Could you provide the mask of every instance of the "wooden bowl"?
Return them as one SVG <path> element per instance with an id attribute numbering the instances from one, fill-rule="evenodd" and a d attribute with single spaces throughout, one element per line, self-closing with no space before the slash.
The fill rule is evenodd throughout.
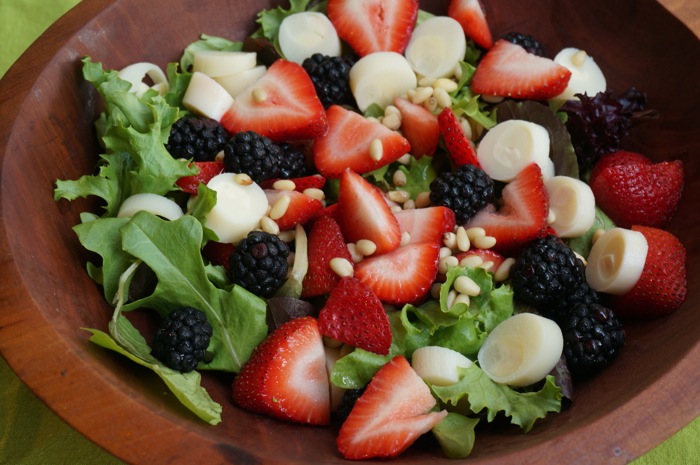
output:
<path id="1" fill-rule="evenodd" d="M 336 430 L 291 425 L 240 411 L 229 402 L 230 377 L 205 375 L 204 384 L 224 409 L 223 423 L 215 427 L 206 425 L 180 406 L 156 376 L 118 355 L 88 342 L 88 334 L 80 327 L 105 328 L 112 311 L 85 271 L 86 257 L 71 228 L 78 220 L 79 212 L 90 207 L 90 202 L 53 202 L 55 179 L 74 179 L 94 170 L 98 149 L 92 125 L 99 111 L 95 91 L 82 79 L 80 59 L 86 54 L 116 70 L 135 61 L 151 61 L 162 65 L 178 59 L 184 47 L 203 33 L 241 39 L 254 29 L 253 14 L 274 1 L 220 0 L 214 3 L 189 0 L 85 0 L 54 25 L 10 70 L 0 88 L 0 145 L 2 153 L 0 324 L 0 350 L 20 378 L 63 419 L 90 439 L 126 462 L 141 464 L 208 463 L 341 463 L 335 444 Z M 628 344 L 612 367 L 589 382 L 577 385 L 575 406 L 561 414 L 548 416 L 527 435 L 513 429 L 486 428 L 478 433 L 470 464 L 537 463 L 626 463 L 672 435 L 700 413 L 700 288 L 698 277 L 700 267 L 700 155 L 700 45 L 694 35 L 658 3 L 597 0 L 581 2 L 489 0 L 486 7 L 495 36 L 513 29 L 539 37 L 551 55 L 566 45 L 584 47 L 604 70 L 611 88 L 622 91 L 633 85 L 648 93 L 649 107 L 659 110 L 661 118 L 634 130 L 626 148 L 639 150 L 657 160 L 683 159 L 687 183 L 680 210 L 670 228 L 688 248 L 689 297 L 683 308 L 660 320 L 627 324 Z M 428 436 L 406 452 L 398 463 L 450 463 Z M 422 2 L 425 9 L 445 13 L 447 1 Z"/>

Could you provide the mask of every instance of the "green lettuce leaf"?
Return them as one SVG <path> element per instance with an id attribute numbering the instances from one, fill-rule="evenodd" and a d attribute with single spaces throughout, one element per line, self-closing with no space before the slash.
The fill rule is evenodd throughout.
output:
<path id="1" fill-rule="evenodd" d="M 446 456 L 452 459 L 460 459 L 469 456 L 473 448 L 475 441 L 475 428 L 480 420 L 472 418 L 453 412 L 449 412 L 445 418 L 432 429 L 433 434 L 437 440 Z"/>
<path id="2" fill-rule="evenodd" d="M 92 334 L 90 341 L 102 347 L 112 350 L 153 371 L 162 379 L 171 391 L 182 404 L 203 420 L 212 425 L 220 424 L 222 409 L 221 405 L 212 400 L 208 393 L 201 385 L 201 375 L 195 371 L 183 374 L 167 367 L 150 355 L 150 349 L 144 339 L 124 316 L 118 316 L 115 324 L 119 326 L 119 332 L 129 339 L 131 350 L 127 350 L 114 340 L 109 334 L 93 329 L 85 329 Z"/>
<path id="3" fill-rule="evenodd" d="M 212 36 L 205 34 L 201 34 L 200 39 L 192 43 L 186 47 L 180 60 L 180 65 L 183 70 L 190 71 L 194 60 L 194 54 L 198 51 L 243 51 L 243 42 L 230 40 L 222 37 Z"/>
<path id="4" fill-rule="evenodd" d="M 511 419 L 511 423 L 519 426 L 526 432 L 530 431 L 537 419 L 544 418 L 548 412 L 560 412 L 562 395 L 560 388 L 554 383 L 554 379 L 551 375 L 547 376 L 544 385 L 539 391 L 523 392 L 517 391 L 503 384 L 494 383 L 475 363 L 468 368 L 460 369 L 460 379 L 456 384 L 449 386 L 431 386 L 432 391 L 442 402 L 456 406 L 463 397 L 467 398 L 471 410 L 475 415 L 485 410 L 488 422 L 492 422 L 498 413 L 502 413 Z"/>
<path id="5" fill-rule="evenodd" d="M 121 228 L 121 244 L 124 251 L 141 260 L 156 273 L 158 282 L 152 294 L 124 305 L 124 311 L 146 308 L 150 308 L 164 314 L 179 306 L 191 306 L 205 312 L 214 331 L 209 349 L 214 355 L 213 361 L 199 367 L 205 369 L 237 372 L 248 359 L 254 348 L 263 340 L 267 333 L 265 301 L 239 286 L 234 286 L 229 290 L 219 289 L 209 281 L 200 251 L 203 233 L 201 223 L 191 216 L 186 215 L 175 221 L 163 220 L 147 212 L 139 212 Z"/>

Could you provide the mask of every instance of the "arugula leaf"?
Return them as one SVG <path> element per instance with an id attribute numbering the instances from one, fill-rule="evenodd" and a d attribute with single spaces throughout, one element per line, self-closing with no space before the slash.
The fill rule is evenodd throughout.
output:
<path id="1" fill-rule="evenodd" d="M 506 385 L 496 383 L 489 378 L 485 374 L 475 363 L 468 368 L 460 368 L 460 379 L 456 384 L 449 386 L 431 386 L 432 391 L 442 402 L 457 405 L 461 398 L 466 396 L 473 413 L 477 414 L 486 408 L 487 420 L 491 423 L 499 412 L 503 412 L 506 416 L 511 418 L 511 423 L 519 426 L 526 432 L 530 431 L 537 419 L 545 417 L 548 412 L 559 412 L 561 408 L 561 389 L 555 384 L 552 375 L 547 376 L 544 385 L 539 391 L 525 392 L 519 392 Z"/>
<path id="2" fill-rule="evenodd" d="M 469 456 L 473 448 L 475 441 L 475 428 L 479 421 L 479 419 L 470 418 L 455 412 L 449 412 L 445 418 L 432 429 L 432 432 L 436 438 L 446 456 L 452 459 L 460 459 Z"/>
<path id="3" fill-rule="evenodd" d="M 180 373 L 165 366 L 150 355 L 150 349 L 143 338 L 124 316 L 119 316 L 116 323 L 120 328 L 119 332 L 131 340 L 132 351 L 127 350 L 119 344 L 106 333 L 98 330 L 83 328 L 92 334 L 90 341 L 102 347 L 112 350 L 153 371 L 161 378 L 181 403 L 203 420 L 212 425 L 220 424 L 222 409 L 221 405 L 213 401 L 205 389 L 201 387 L 201 376 L 198 372 Z"/>
<path id="4" fill-rule="evenodd" d="M 180 65 L 182 69 L 188 71 L 190 70 L 194 60 L 194 54 L 198 51 L 205 51 L 209 50 L 214 51 L 243 51 L 243 42 L 235 42 L 225 38 L 205 34 L 201 34 L 200 39 L 192 43 L 186 47 L 180 61 Z"/>
<path id="5" fill-rule="evenodd" d="M 248 359 L 254 348 L 263 340 L 267 333 L 265 301 L 239 286 L 234 286 L 229 290 L 218 289 L 208 278 L 200 251 L 202 242 L 203 230 L 201 223 L 191 216 L 186 215 L 175 221 L 163 220 L 147 212 L 139 212 L 121 228 L 121 244 L 124 251 L 141 260 L 155 272 L 158 282 L 152 294 L 124 305 L 124 311 L 150 307 L 163 315 L 176 307 L 187 305 L 200 309 L 207 315 L 214 332 L 209 348 L 214 354 L 213 361 L 199 368 L 232 372 L 237 372 Z"/>

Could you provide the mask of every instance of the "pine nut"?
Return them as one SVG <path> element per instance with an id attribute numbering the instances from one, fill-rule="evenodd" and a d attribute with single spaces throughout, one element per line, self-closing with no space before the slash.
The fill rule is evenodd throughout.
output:
<path id="1" fill-rule="evenodd" d="M 392 130 L 398 130 L 401 126 L 401 119 L 399 115 L 395 113 L 390 114 L 385 116 L 382 120 L 382 124 L 386 127 Z"/>
<path id="2" fill-rule="evenodd" d="M 556 215 L 554 211 L 555 210 L 549 209 L 547 219 L 547 223 L 550 224 L 554 223 L 556 220 Z"/>
<path id="3" fill-rule="evenodd" d="M 325 199 L 325 194 L 323 190 L 316 188 L 308 188 L 303 191 L 303 194 L 320 201 L 324 201 Z"/>
<path id="4" fill-rule="evenodd" d="M 436 79 L 432 85 L 435 89 L 439 88 L 444 90 L 448 93 L 452 93 L 458 89 L 458 83 L 452 79 L 444 78 Z"/>
<path id="5" fill-rule="evenodd" d="M 370 157 L 375 161 L 380 161 L 383 156 L 383 145 L 381 139 L 373 139 L 370 145 L 369 152 Z"/>
<path id="6" fill-rule="evenodd" d="M 483 264 L 483 260 L 480 256 L 476 255 L 466 255 L 460 262 L 460 266 L 463 267 L 470 267 L 474 268 L 479 267 Z"/>
<path id="7" fill-rule="evenodd" d="M 350 277 L 354 275 L 354 267 L 352 263 L 344 258 L 339 257 L 335 257 L 330 260 L 329 265 L 332 271 L 341 277 Z"/>
<path id="8" fill-rule="evenodd" d="M 441 274 L 445 274 L 452 268 L 459 266 L 459 262 L 457 257 L 451 255 L 439 261 L 439 270 Z"/>
<path id="9" fill-rule="evenodd" d="M 264 89 L 260 88 L 254 88 L 251 93 L 253 100 L 257 103 L 263 103 L 267 98 L 267 93 Z"/>
<path id="10" fill-rule="evenodd" d="M 416 207 L 419 208 L 424 208 L 429 206 L 431 202 L 430 199 L 430 193 L 431 192 L 425 191 L 418 194 L 415 201 L 416 203 Z"/>
<path id="11" fill-rule="evenodd" d="M 410 194 L 406 191 L 396 190 L 391 191 L 387 192 L 387 198 L 392 201 L 398 203 L 402 204 L 403 203 L 410 199 Z"/>
<path id="12" fill-rule="evenodd" d="M 446 90 L 440 87 L 436 87 L 434 91 L 434 95 L 433 95 L 436 100 L 437 105 L 443 108 L 450 108 L 452 105 L 452 101 L 450 96 Z"/>
<path id="13" fill-rule="evenodd" d="M 472 127 L 468 119 L 464 118 L 460 118 L 459 120 L 460 126 L 465 135 L 470 141 L 473 140 L 473 132 Z"/>
<path id="14" fill-rule="evenodd" d="M 267 216 L 264 216 L 261 220 L 260 224 L 262 230 L 268 233 L 276 235 L 280 233 L 280 230 L 278 225 L 274 220 Z"/>
<path id="15" fill-rule="evenodd" d="M 473 242 L 476 237 L 485 236 L 486 232 L 483 228 L 479 227 L 472 227 L 465 230 L 467 234 L 469 239 Z"/>
<path id="16" fill-rule="evenodd" d="M 243 173 L 239 173 L 234 176 L 234 182 L 240 185 L 245 186 L 250 185 L 254 182 L 253 181 L 248 174 Z"/>
<path id="17" fill-rule="evenodd" d="M 454 289 L 461 294 L 464 294 L 470 296 L 477 296 L 481 294 L 481 289 L 475 281 L 469 277 L 464 275 L 456 278 L 453 285 Z"/>
<path id="18" fill-rule="evenodd" d="M 403 165 L 409 165 L 412 159 L 412 157 L 410 153 L 409 153 L 402 155 L 398 160 L 397 158 L 397 162 Z"/>
<path id="19" fill-rule="evenodd" d="M 442 241 L 445 247 L 449 248 L 449 249 L 453 250 L 456 248 L 457 244 L 457 238 L 455 233 L 451 232 L 447 232 L 443 234 Z"/>
<path id="20" fill-rule="evenodd" d="M 465 252 L 469 250 L 471 246 L 470 240 L 467 234 L 466 230 L 463 226 L 459 226 L 456 231 L 456 245 L 458 250 Z"/>
<path id="21" fill-rule="evenodd" d="M 401 235 L 400 245 L 405 245 L 410 243 L 411 241 L 411 236 L 409 232 L 407 231 L 403 231 Z"/>
<path id="22" fill-rule="evenodd" d="M 416 208 L 415 203 L 415 201 L 411 199 L 408 199 L 403 205 L 403 209 L 406 210 L 410 209 L 414 209 Z"/>
<path id="23" fill-rule="evenodd" d="M 392 105 L 388 105 L 384 110 L 384 117 L 388 116 L 392 114 L 397 114 L 400 118 L 401 114 L 400 111 L 396 106 Z"/>
<path id="24" fill-rule="evenodd" d="M 280 231 L 278 235 L 280 239 L 281 240 L 286 243 L 289 243 L 295 240 L 296 236 L 296 234 L 295 230 L 288 230 L 286 231 Z"/>
<path id="25" fill-rule="evenodd" d="M 282 180 L 278 180 L 273 183 L 273 189 L 278 190 L 284 190 L 291 191 L 295 189 L 296 187 L 294 181 L 287 179 L 280 179 Z"/>
<path id="26" fill-rule="evenodd" d="M 580 67 L 584 64 L 588 57 L 587 53 L 583 50 L 579 50 L 571 57 L 571 61 L 576 67 Z"/>
<path id="27" fill-rule="evenodd" d="M 424 101 L 422 105 L 426 109 L 431 112 L 433 112 L 438 108 L 438 104 L 437 99 L 433 96 L 431 96 L 431 97 Z"/>
<path id="28" fill-rule="evenodd" d="M 492 236 L 478 236 L 472 241 L 477 248 L 484 249 L 489 249 L 496 245 L 496 238 Z"/>
<path id="29" fill-rule="evenodd" d="M 215 161 L 219 162 L 223 162 L 225 155 L 224 151 L 222 150 L 218 152 L 215 157 Z"/>
<path id="30" fill-rule="evenodd" d="M 439 251 L 439 259 L 441 260 L 452 255 L 452 251 L 450 247 L 441 247 Z"/>
<path id="31" fill-rule="evenodd" d="M 494 278 L 496 282 L 500 282 L 504 281 L 509 278 L 510 270 L 516 261 L 513 257 L 507 257 L 501 264 L 497 269 L 494 274 Z"/>
<path id="32" fill-rule="evenodd" d="M 355 263 L 359 263 L 364 257 L 357 249 L 357 245 L 354 243 L 347 243 L 347 248 L 351 256 L 352 261 Z"/>
<path id="33" fill-rule="evenodd" d="M 439 299 L 442 285 L 441 283 L 435 283 L 431 286 L 430 293 L 431 297 L 435 299 Z"/>
<path id="34" fill-rule="evenodd" d="M 399 205 L 398 205 L 395 204 L 390 206 L 390 210 L 394 213 L 400 212 L 404 209 Z"/>
<path id="35" fill-rule="evenodd" d="M 455 299 L 453 303 L 453 306 L 458 304 L 461 303 L 465 304 L 468 307 L 470 304 L 470 298 L 468 295 L 464 294 L 458 294 Z"/>
<path id="36" fill-rule="evenodd" d="M 415 92 L 415 94 L 412 99 L 412 103 L 417 104 L 423 104 L 427 100 L 433 95 L 434 89 L 431 87 L 425 86 L 427 87 L 418 87 Z"/>
<path id="37" fill-rule="evenodd" d="M 422 87 L 433 87 L 438 80 L 432 77 L 423 77 L 418 80 L 418 85 Z"/>
<path id="38" fill-rule="evenodd" d="M 454 290 L 450 290 L 447 296 L 446 303 L 447 307 L 450 308 L 453 306 L 457 297 L 457 292 Z"/>
<path id="39" fill-rule="evenodd" d="M 274 220 L 281 218 L 286 212 L 290 204 L 291 200 L 288 195 L 284 195 L 278 199 L 271 208 L 269 216 Z"/>
<path id="40" fill-rule="evenodd" d="M 375 253 L 377 248 L 376 244 L 372 241 L 367 239 L 359 239 L 355 245 L 357 253 L 365 257 L 370 256 Z"/>
<path id="41" fill-rule="evenodd" d="M 479 266 L 482 268 L 486 270 L 486 271 L 490 271 L 491 269 L 495 264 L 493 261 L 485 261 Z"/>
<path id="42" fill-rule="evenodd" d="M 395 171 L 392 177 L 392 181 L 395 186 L 397 186 L 401 187 L 406 185 L 407 181 L 407 177 L 404 171 L 400 170 L 396 170 L 398 171 Z"/>

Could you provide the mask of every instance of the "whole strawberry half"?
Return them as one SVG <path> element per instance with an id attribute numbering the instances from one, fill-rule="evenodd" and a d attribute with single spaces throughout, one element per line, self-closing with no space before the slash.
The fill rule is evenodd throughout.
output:
<path id="1" fill-rule="evenodd" d="M 515 254 L 525 245 L 536 238 L 542 236 L 547 226 L 547 218 L 549 210 L 549 198 L 542 177 L 541 171 L 538 165 L 534 163 L 525 168 L 509 183 L 502 190 L 502 204 L 499 210 L 488 207 L 481 211 L 467 223 L 466 228 L 475 227 L 481 227 L 486 231 L 486 235 L 497 238 L 494 250 L 507 256 Z"/>
<path id="2" fill-rule="evenodd" d="M 325 133 L 328 125 L 324 108 L 317 95 L 313 82 L 300 64 L 281 59 L 274 62 L 261 77 L 238 96 L 231 107 L 222 117 L 221 124 L 232 134 L 245 131 L 253 131 L 277 142 L 293 140 L 312 139 Z"/>
<path id="3" fill-rule="evenodd" d="M 330 424 L 330 403 L 329 384 L 324 347 L 316 319 L 312 317 L 302 317 L 288 321 L 271 333 L 255 350 L 234 380 L 232 390 L 234 402 L 242 408 L 253 412 L 288 421 L 317 425 Z"/>
<path id="4" fill-rule="evenodd" d="M 639 225 L 662 228 L 668 225 L 676 211 L 681 197 L 684 183 L 683 163 L 679 160 L 654 163 L 647 163 L 642 160 L 638 163 L 621 162 L 613 165 L 607 155 L 600 160 L 604 163 L 602 168 L 594 168 L 591 175 L 590 184 L 598 206 L 620 227 L 628 228 L 632 225 Z"/>
<path id="5" fill-rule="evenodd" d="M 376 246 L 375 255 L 384 254 L 397 248 L 401 240 L 401 231 L 397 220 L 386 201 L 381 190 L 350 169 L 346 169 L 340 178 L 336 217 L 346 242 L 356 242 L 363 239 L 372 241 Z"/>
<path id="6" fill-rule="evenodd" d="M 448 7 L 448 15 L 459 22 L 463 29 L 466 36 L 472 39 L 478 45 L 488 50 L 493 44 L 493 37 L 486 19 L 486 15 L 483 6 L 479 0 L 451 0 Z"/>
<path id="7" fill-rule="evenodd" d="M 340 38 L 347 42 L 358 56 L 362 57 L 372 52 L 387 51 L 403 53 L 409 41 L 416 22 L 419 4 L 417 0 L 329 0 L 327 6 L 327 13 Z"/>
<path id="8" fill-rule="evenodd" d="M 417 302 L 427 295 L 437 275 L 439 258 L 440 244 L 431 242 L 422 242 L 403 245 L 389 253 L 364 259 L 355 266 L 355 277 L 372 289 L 382 302 L 394 305 Z"/>
<path id="9" fill-rule="evenodd" d="M 647 256 L 640 278 L 631 291 L 624 295 L 611 297 L 611 306 L 621 318 L 653 318 L 668 314 L 679 308 L 685 300 L 687 292 L 686 251 L 679 239 L 670 232 L 655 228 L 635 225 L 630 229 L 641 232 L 645 236 L 648 246 Z"/>
<path id="10" fill-rule="evenodd" d="M 333 338 L 349 345 L 382 355 L 388 355 L 391 344 L 392 337 L 390 324 L 382 303 L 370 288 L 354 277 L 344 277 L 331 292 L 324 306 L 319 313 L 319 328 L 322 334 Z"/>
<path id="11" fill-rule="evenodd" d="M 484 56 L 478 65 L 472 79 L 472 89 L 475 93 L 492 96 L 508 97 L 518 99 L 546 100 L 561 94 L 566 88 L 571 77 L 571 71 L 550 59 L 529 53 L 522 47 L 500 38 Z"/>
<path id="12" fill-rule="evenodd" d="M 302 297 L 306 298 L 325 295 L 339 284 L 341 277 L 330 268 L 330 261 L 334 258 L 343 258 L 352 263 L 352 259 L 339 226 L 332 216 L 321 215 L 312 224 L 309 231 L 307 247 L 308 265 L 308 270 L 302 282 Z"/>
<path id="13" fill-rule="evenodd" d="M 327 178 L 338 178 L 347 167 L 359 174 L 370 172 L 395 161 L 402 156 L 409 152 L 411 147 L 407 139 L 376 121 L 372 121 L 357 113 L 337 105 L 333 105 L 327 109 L 328 130 L 323 136 L 316 138 L 312 146 L 314 163 L 319 172 Z M 372 156 L 372 144 L 378 141 L 381 148 L 380 156 Z"/>
<path id="14" fill-rule="evenodd" d="M 389 458 L 400 455 L 423 434 L 429 431 L 447 415 L 447 411 L 429 412 L 437 404 L 428 387 L 403 356 L 396 356 L 376 373 L 342 425 L 337 440 L 338 451 L 347 459 Z"/>

